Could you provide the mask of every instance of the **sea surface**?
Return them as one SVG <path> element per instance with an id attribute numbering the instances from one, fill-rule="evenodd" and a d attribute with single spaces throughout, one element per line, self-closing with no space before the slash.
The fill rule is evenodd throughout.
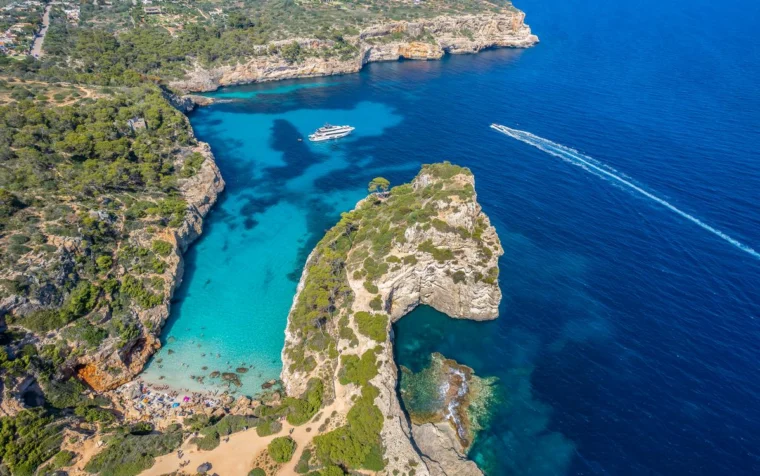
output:
<path id="1" fill-rule="evenodd" d="M 228 187 L 207 219 L 204 235 L 187 254 L 187 270 L 163 336 L 165 346 L 146 372 L 147 379 L 190 388 L 217 388 L 219 383 L 207 377 L 202 385 L 189 377 L 250 365 L 239 393 L 256 394 L 262 382 L 278 376 L 286 318 L 305 258 L 326 229 L 363 197 L 368 180 L 380 174 L 397 184 L 411 180 L 422 163 L 447 160 L 473 169 L 479 201 L 499 232 L 506 253 L 500 261 L 503 299 L 498 320 L 485 323 L 451 320 L 429 308 L 419 308 L 394 326 L 398 362 L 418 372 L 434 350 L 472 367 L 479 376 L 498 378 L 499 402 L 470 454 L 490 475 L 760 475 L 760 201 L 760 3 L 747 1 L 635 2 L 519 0 L 541 44 L 529 50 L 497 50 L 438 61 L 373 64 L 357 75 L 223 89 L 212 95 L 230 100 L 192 113 L 191 122 L 199 138 L 210 143 Z M 301 139 L 325 122 L 355 125 L 356 134 L 332 144 L 314 144 Z M 502 134 L 488 127 L 493 122 L 527 133 Z"/>

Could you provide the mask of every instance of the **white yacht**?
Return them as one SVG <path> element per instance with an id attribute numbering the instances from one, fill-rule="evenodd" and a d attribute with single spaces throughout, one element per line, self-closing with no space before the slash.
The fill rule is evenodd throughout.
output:
<path id="1" fill-rule="evenodd" d="M 312 134 L 308 136 L 309 140 L 315 142 L 324 141 L 332 139 L 337 139 L 349 135 L 355 128 L 351 126 L 343 125 L 345 126 L 335 126 L 328 124 L 324 124 L 326 125 L 318 129 Z"/>

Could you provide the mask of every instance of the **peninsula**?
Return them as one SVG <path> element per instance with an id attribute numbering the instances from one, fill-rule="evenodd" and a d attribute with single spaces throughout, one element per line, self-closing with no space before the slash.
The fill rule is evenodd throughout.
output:
<path id="1" fill-rule="evenodd" d="M 326 234 L 308 258 L 289 317 L 283 356 L 282 380 L 288 396 L 307 395 L 316 384 L 323 389 L 323 402 L 338 402 L 327 432 L 313 438 L 318 462 L 354 469 L 384 470 L 391 474 L 447 474 L 478 474 L 474 463 L 467 461 L 455 427 L 448 422 L 411 426 L 397 398 L 397 367 L 393 359 L 390 325 L 420 304 L 428 305 L 452 317 L 485 320 L 497 317 L 501 293 L 497 282 L 499 257 L 503 252 L 498 236 L 477 202 L 471 171 L 448 163 L 425 165 L 412 183 L 370 195 Z"/>

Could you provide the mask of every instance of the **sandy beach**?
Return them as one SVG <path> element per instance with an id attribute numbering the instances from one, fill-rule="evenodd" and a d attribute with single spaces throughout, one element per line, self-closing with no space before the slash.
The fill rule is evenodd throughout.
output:
<path id="1" fill-rule="evenodd" d="M 222 476 L 246 476 L 253 467 L 253 462 L 257 455 L 266 450 L 268 443 L 278 436 L 289 436 L 296 441 L 297 447 L 292 459 L 287 463 L 281 466 L 277 473 L 281 475 L 289 475 L 296 474 L 294 468 L 299 459 L 304 448 L 318 432 L 318 429 L 335 410 L 343 415 L 346 411 L 344 399 L 336 399 L 333 403 L 320 411 L 321 416 L 318 420 L 296 427 L 284 421 L 282 430 L 277 434 L 259 438 L 254 428 L 231 435 L 223 439 L 218 447 L 210 451 L 199 451 L 189 441 L 193 438 L 188 438 L 181 447 L 183 454 L 181 459 L 176 452 L 159 457 L 151 468 L 143 472 L 140 476 L 158 476 L 174 472 L 190 474 L 194 474 L 197 467 L 204 463 L 211 463 L 210 474 L 216 473 Z M 182 461 L 190 461 L 186 466 L 180 467 Z"/>

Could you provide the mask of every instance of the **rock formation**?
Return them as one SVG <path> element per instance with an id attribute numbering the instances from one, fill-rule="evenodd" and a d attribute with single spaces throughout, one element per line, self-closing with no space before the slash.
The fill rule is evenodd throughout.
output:
<path id="1" fill-rule="evenodd" d="M 455 54 L 476 53 L 486 48 L 499 47 L 523 48 L 532 46 L 538 42 L 538 37 L 532 34 L 529 26 L 524 23 L 525 13 L 512 9 L 502 13 L 453 16 L 447 16 L 410 22 L 404 21 L 389 22 L 367 28 L 355 36 L 345 38 L 346 42 L 354 47 L 355 54 L 330 54 L 334 46 L 334 41 L 301 38 L 262 45 L 255 57 L 242 59 L 236 64 L 210 68 L 197 64 L 193 70 L 188 72 L 186 78 L 169 83 L 173 88 L 184 91 L 211 91 L 219 87 L 257 82 L 357 73 L 366 63 L 382 61 L 394 61 L 402 58 L 420 60 L 440 59 L 446 53 Z M 273 52 L 285 44 L 297 41 L 306 53 L 305 57 L 297 61 L 290 61 Z"/>
<path id="2" fill-rule="evenodd" d="M 347 368 L 347 362 L 374 358 L 377 366 L 368 384 L 378 390 L 374 403 L 384 417 L 379 436 L 383 446 L 387 473 L 415 470 L 416 474 L 481 474 L 475 464 L 466 459 L 463 446 L 450 425 L 425 424 L 413 429 L 397 398 L 398 367 L 394 364 L 390 325 L 421 304 L 429 305 L 451 317 L 483 320 L 497 318 L 501 293 L 498 286 L 498 259 L 503 253 L 497 234 L 478 204 L 474 190 L 474 178 L 469 170 L 445 163 L 425 166 L 411 184 L 396 187 L 387 194 L 372 195 L 363 201 L 324 237 L 309 257 L 290 313 L 283 356 L 282 380 L 288 395 L 302 395 L 310 378 L 322 378 L 340 408 L 348 410 L 364 391 Z M 322 303 L 328 310 L 323 318 L 311 303 L 319 303 L 326 282 L 334 289 L 328 293 L 331 304 Z M 322 272 L 333 273 L 327 281 Z"/>
<path id="3" fill-rule="evenodd" d="M 96 391 L 108 390 L 130 381 L 142 371 L 148 360 L 161 346 L 159 336 L 164 323 L 169 314 L 171 300 L 183 277 L 183 254 L 191 243 L 200 236 L 205 216 L 214 204 L 225 185 L 208 144 L 199 142 L 197 147 L 190 152 L 199 152 L 205 159 L 196 174 L 180 182 L 180 191 L 188 206 L 184 220 L 178 228 L 168 228 L 159 238 L 171 244 L 172 248 L 167 261 L 168 265 L 162 277 L 167 286 L 162 304 L 150 309 L 135 309 L 142 326 L 140 335 L 119 349 L 115 341 L 108 345 L 101 346 L 96 353 L 85 354 L 71 364 L 75 366 L 77 375 Z M 142 237 L 136 235 L 133 239 L 140 241 Z M 151 245 L 146 237 L 146 247 Z"/>

